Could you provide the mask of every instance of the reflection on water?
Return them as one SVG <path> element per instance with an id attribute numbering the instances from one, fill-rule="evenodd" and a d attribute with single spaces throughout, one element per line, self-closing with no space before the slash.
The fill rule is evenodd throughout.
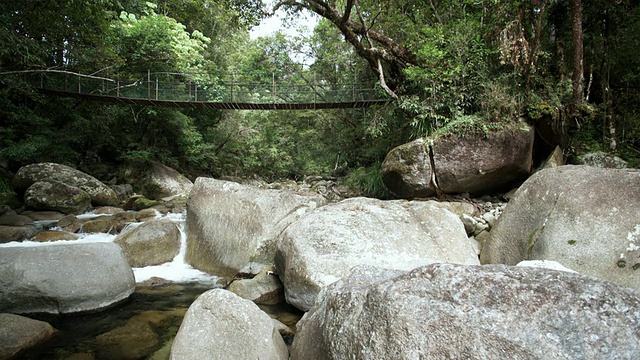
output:
<path id="1" fill-rule="evenodd" d="M 155 353 L 166 345 L 170 350 L 170 342 L 176 334 L 187 309 L 196 298 L 212 287 L 196 283 L 190 284 L 173 284 L 151 287 L 139 287 L 133 295 L 126 302 L 111 309 L 97 313 L 76 315 L 46 316 L 42 318 L 60 331 L 59 335 L 46 347 L 24 357 L 26 359 L 133 359 L 159 359 L 168 357 L 154 357 Z"/>
<path id="2" fill-rule="evenodd" d="M 198 296 L 213 287 L 199 283 L 181 284 L 176 283 L 157 286 L 139 286 L 128 301 L 109 310 L 90 314 L 53 316 L 47 315 L 38 318 L 47 321 L 60 331 L 59 335 L 46 346 L 25 355 L 21 359 L 34 360 L 48 359 L 55 360 L 110 360 L 133 359 L 165 360 L 169 358 L 171 343 L 177 332 L 187 309 Z M 293 329 L 303 313 L 288 304 L 279 305 L 258 305 L 263 311 Z"/>

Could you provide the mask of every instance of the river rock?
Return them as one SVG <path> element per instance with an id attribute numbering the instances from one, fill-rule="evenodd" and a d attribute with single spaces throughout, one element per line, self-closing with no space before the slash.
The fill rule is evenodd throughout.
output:
<path id="1" fill-rule="evenodd" d="M 41 242 L 47 242 L 67 240 L 76 240 L 80 237 L 76 235 L 76 234 L 64 231 L 51 230 L 48 230 L 37 233 L 30 241 Z"/>
<path id="2" fill-rule="evenodd" d="M 119 184 L 115 185 L 110 186 L 117 196 L 120 201 L 125 201 L 131 196 L 134 194 L 133 187 L 131 184 Z"/>
<path id="3" fill-rule="evenodd" d="M 0 226 L 22 226 L 34 224 L 34 220 L 28 216 L 15 214 L 5 214 L 0 216 Z"/>
<path id="4" fill-rule="evenodd" d="M 184 194 L 188 194 L 193 186 L 193 182 L 174 169 L 160 163 L 155 162 L 141 168 L 138 164 L 128 164 L 125 169 L 123 175 L 124 179 L 129 182 L 136 185 L 136 190 L 143 194 L 146 198 L 156 200 L 163 198 Z"/>
<path id="5" fill-rule="evenodd" d="M 118 245 L 113 243 L 86 243 L 84 244 L 60 245 L 29 247 L 0 247 L 0 311 L 15 313 L 46 313 L 59 314 L 92 311 L 103 309 L 127 298 L 135 289 L 135 282 L 132 270 Z"/>
<path id="6" fill-rule="evenodd" d="M 503 188 L 516 181 L 525 179 L 532 173 L 533 157 L 533 145 L 535 132 L 532 126 L 523 123 L 517 128 L 509 128 L 491 133 L 490 135 L 476 134 L 440 136 L 434 139 L 432 147 L 434 164 L 438 186 L 444 193 L 483 193 Z"/>
<path id="7" fill-rule="evenodd" d="M 257 304 L 274 305 L 284 301 L 284 288 L 277 275 L 273 266 L 264 266 L 256 276 L 250 279 L 242 279 L 233 281 L 229 286 L 228 290 L 244 298 L 252 301 Z"/>
<path id="8" fill-rule="evenodd" d="M 38 181 L 32 184 L 26 191 L 24 195 L 25 204 L 32 209 L 41 210 L 47 210 L 58 211 L 65 214 L 81 214 L 87 212 L 91 207 L 91 199 L 89 194 L 77 187 L 71 186 L 58 181 Z"/>
<path id="9" fill-rule="evenodd" d="M 450 264 L 433 264 L 402 273 L 369 267 L 356 267 L 348 276 L 326 288 L 315 306 L 299 322 L 291 350 L 291 359 L 503 359 L 636 359 L 640 353 L 640 293 L 591 277 L 554 270 L 497 265 L 483 266 L 465 266 Z"/>
<path id="10" fill-rule="evenodd" d="M 2 313 L 0 316 L 0 359 L 17 359 L 20 353 L 44 343 L 51 339 L 55 335 L 56 331 L 51 325 L 45 322 L 17 315 Z"/>
<path id="11" fill-rule="evenodd" d="M 113 215 L 121 213 L 125 211 L 125 210 L 119 207 L 109 206 L 103 206 L 96 208 L 93 212 L 93 214 L 100 215 Z"/>
<path id="12" fill-rule="evenodd" d="M 202 177 L 197 179 L 189 197 L 186 221 L 187 238 L 186 261 L 194 267 L 218 276 L 229 277 L 234 275 L 249 262 L 257 262 L 265 264 L 273 264 L 274 260 L 276 238 L 285 228 L 306 213 L 326 203 L 326 199 L 319 195 L 301 195 L 285 190 L 263 190 L 252 186 Z"/>
<path id="13" fill-rule="evenodd" d="M 219 359 L 223 360 L 232 359 L 288 359 L 288 350 L 272 319 L 249 300 L 244 299 L 229 291 L 220 289 L 215 289 L 203 293 L 189 308 L 174 340 L 170 358 L 184 360 Z"/>
<path id="14" fill-rule="evenodd" d="M 121 246 L 128 261 L 132 267 L 142 267 L 146 266 L 157 265 L 171 261 L 179 253 L 181 235 L 177 226 L 173 221 L 166 219 L 152 220 L 122 233 L 116 237 L 115 242 Z"/>
<path id="15" fill-rule="evenodd" d="M 640 205 L 640 171 L 607 169 L 585 166 L 573 166 L 569 165 L 540 171 L 527 180 L 519 189 L 507 205 L 492 231 L 489 239 L 484 245 L 481 257 L 482 263 L 498 263 L 514 265 L 523 260 L 553 260 L 580 273 L 606 279 L 623 286 L 640 289 Z"/>
<path id="16" fill-rule="evenodd" d="M 424 139 L 418 139 L 409 143 L 401 145 L 391 150 L 387 155 L 381 166 L 381 176 L 386 187 L 396 196 L 402 198 L 425 197 L 430 196 L 435 194 L 435 188 L 432 182 L 432 170 L 429 152 Z"/>
<path id="17" fill-rule="evenodd" d="M 405 270 L 436 262 L 447 262 L 465 264 L 479 264 L 476 251 L 468 239 L 463 225 L 458 216 L 449 211 L 427 202 L 388 201 L 366 198 L 354 198 L 321 207 L 292 224 L 282 232 L 277 245 L 276 263 L 279 276 L 284 285 L 287 302 L 304 311 L 309 310 L 321 289 L 345 276 L 351 267 L 358 265 L 368 265 Z"/>
<path id="18" fill-rule="evenodd" d="M 102 215 L 97 217 L 81 220 L 81 224 L 79 232 L 84 233 L 100 233 L 117 234 L 121 232 L 127 224 L 121 217 L 115 216 L 106 215 Z"/>
<path id="19" fill-rule="evenodd" d="M 58 181 L 67 185 L 79 188 L 89 194 L 91 198 L 91 203 L 96 206 L 100 206 L 104 205 L 111 206 L 117 205 L 119 201 L 114 191 L 106 185 L 95 178 L 78 170 L 72 168 L 68 166 L 54 163 L 37 163 L 24 166 L 18 170 L 13 180 L 13 189 L 18 194 L 24 194 L 28 188 L 36 182 L 41 181 Z"/>
<path id="20" fill-rule="evenodd" d="M 32 225 L 16 226 L 8 226 L 0 225 L 0 243 L 6 243 L 14 241 L 21 241 L 30 238 L 34 236 L 39 232 L 38 228 Z"/>
<path id="21" fill-rule="evenodd" d="M 582 155 L 578 156 L 578 163 L 584 165 L 602 168 L 606 168 L 621 169 L 627 168 L 628 163 L 622 159 L 618 157 L 609 155 L 604 153 L 599 153 L 589 153 Z"/>

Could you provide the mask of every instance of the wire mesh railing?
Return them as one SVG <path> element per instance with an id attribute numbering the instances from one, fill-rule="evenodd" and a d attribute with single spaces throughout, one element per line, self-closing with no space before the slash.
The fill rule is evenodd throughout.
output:
<path id="1" fill-rule="evenodd" d="M 164 73 L 156 73 L 148 72 L 144 77 L 137 79 L 122 79 L 87 75 L 65 71 L 47 70 L 49 71 L 37 71 L 2 73 L 3 77 L 10 76 L 18 76 L 32 86 L 40 89 L 85 95 L 131 99 L 186 102 L 277 104 L 324 103 L 335 103 L 377 101 L 385 99 L 380 88 L 369 83 L 358 83 L 358 82 L 335 84 L 317 80 L 315 76 L 311 79 L 289 77 L 282 80 L 278 79 L 275 74 L 267 81 L 242 82 L 243 78 L 238 76 L 222 79 L 204 74 Z"/>

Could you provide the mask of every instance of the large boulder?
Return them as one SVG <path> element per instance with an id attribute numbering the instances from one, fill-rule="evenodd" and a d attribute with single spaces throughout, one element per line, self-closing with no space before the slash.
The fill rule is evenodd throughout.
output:
<path id="1" fill-rule="evenodd" d="M 181 360 L 222 359 L 288 359 L 288 350 L 272 319 L 252 302 L 242 298 L 226 290 L 215 289 L 203 293 L 189 308 L 174 340 L 171 352 L 171 358 Z"/>
<path id="2" fill-rule="evenodd" d="M 309 310 L 321 289 L 346 275 L 351 267 L 358 265 L 370 265 L 393 269 L 409 270 L 416 267 L 436 262 L 445 262 L 465 264 L 479 264 L 477 254 L 467 236 L 461 220 L 452 212 L 428 202 L 386 201 L 367 198 L 351 198 L 335 204 L 327 205 L 307 215 L 291 225 L 282 232 L 277 245 L 276 263 L 279 275 L 284 285 L 287 302 L 304 311 Z"/>
<path id="3" fill-rule="evenodd" d="M 640 353 L 640 293 L 591 277 L 554 270 L 498 265 L 480 266 L 465 266 L 450 264 L 433 264 L 404 273 L 368 267 L 357 267 L 348 276 L 326 288 L 315 307 L 300 320 L 291 350 L 291 359 L 504 359 L 636 359 Z"/>
<path id="4" fill-rule="evenodd" d="M 81 214 L 87 212 L 91 207 L 91 199 L 88 193 L 77 187 L 68 185 L 58 181 L 37 181 L 30 186 L 26 191 L 24 195 L 25 204 L 30 208 L 38 210 L 47 210 L 58 211 L 65 214 Z"/>
<path id="5" fill-rule="evenodd" d="M 441 190 L 446 193 L 483 193 L 503 188 L 510 185 L 515 181 L 523 180 L 532 173 L 533 161 L 533 146 L 535 131 L 533 127 L 523 123 L 518 127 L 510 127 L 488 134 L 447 135 L 435 138 L 432 146 L 434 166 L 438 185 Z"/>
<path id="6" fill-rule="evenodd" d="M 441 135 L 431 139 L 420 139 L 397 147 L 389 152 L 381 167 L 381 175 L 386 187 L 395 195 L 402 198 L 426 197 L 436 194 L 435 181 L 439 191 L 446 193 L 484 193 L 502 189 L 515 182 L 523 180 L 531 174 L 533 162 L 533 145 L 535 132 L 533 127 L 523 122 L 488 134 L 481 133 L 455 134 Z"/>
<path id="7" fill-rule="evenodd" d="M 604 278 L 620 285 L 640 289 L 640 171 L 605 169 L 586 166 L 564 166 L 540 171 L 527 180 L 514 195 L 496 224 L 482 250 L 481 259 L 482 263 L 498 263 L 514 265 L 523 260 L 552 260 L 580 273 Z"/>
<path id="8" fill-rule="evenodd" d="M 58 181 L 71 186 L 76 187 L 84 191 L 90 195 L 92 204 L 96 206 L 112 206 L 120 203 L 114 191 L 106 185 L 95 178 L 87 174 L 68 166 L 54 163 L 37 163 L 24 166 L 17 172 L 13 180 L 13 189 L 18 194 L 24 194 L 28 188 L 36 182 L 41 181 Z"/>
<path id="9" fill-rule="evenodd" d="M 45 322 L 17 315 L 4 313 L 0 315 L 0 359 L 15 359 L 23 352 L 39 345 L 45 343 L 55 335 L 56 331 L 51 325 Z"/>
<path id="10" fill-rule="evenodd" d="M 391 150 L 387 155 L 381 166 L 381 176 L 386 187 L 396 196 L 402 198 L 425 197 L 430 196 L 435 194 L 435 188 L 432 181 L 432 172 L 430 155 L 424 139 L 418 139 L 409 143 L 401 145 Z"/>
<path id="11" fill-rule="evenodd" d="M 115 242 L 121 246 L 128 261 L 132 267 L 141 267 L 162 264 L 170 261 L 179 253 L 181 235 L 177 225 L 173 221 L 166 219 L 151 220 L 130 230 L 122 233 L 116 237 Z"/>
<path id="12" fill-rule="evenodd" d="M 92 311 L 103 309 L 128 298 L 135 289 L 135 282 L 132 270 L 118 245 L 113 243 L 88 243 L 84 244 L 58 245 L 31 247 L 0 247 L 0 311 L 15 313 L 46 313 L 59 314 Z"/>
<path id="13" fill-rule="evenodd" d="M 266 264 L 273 264 L 276 237 L 290 224 L 309 211 L 326 203 L 325 199 L 318 195 L 299 195 L 286 190 L 264 190 L 254 187 L 231 182 L 202 177 L 197 179 L 189 197 L 186 221 L 187 238 L 186 261 L 196 268 L 220 276 L 233 276 L 250 261 Z"/>
<path id="14" fill-rule="evenodd" d="M 135 185 L 135 190 L 139 192 L 149 199 L 157 200 L 168 197 L 184 194 L 187 195 L 193 186 L 193 182 L 176 170 L 160 163 L 153 162 L 144 166 L 133 163 L 127 165 L 124 170 L 123 175 L 123 179 Z"/>

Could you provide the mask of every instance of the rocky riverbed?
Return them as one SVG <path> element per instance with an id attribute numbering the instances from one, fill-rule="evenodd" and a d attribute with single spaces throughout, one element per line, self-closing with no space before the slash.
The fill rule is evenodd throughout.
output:
<path id="1" fill-rule="evenodd" d="M 208 282 L 208 288 L 188 307 L 143 311 L 136 310 L 127 322 L 114 321 L 117 325 L 92 338 L 104 348 L 64 354 L 81 358 L 147 358 L 155 353 L 166 358 L 169 348 L 174 359 L 228 358 L 230 354 L 240 358 L 304 359 L 379 358 L 481 358 L 502 355 L 520 358 L 636 358 L 640 351 L 640 297 L 636 261 L 640 238 L 640 172 L 580 166 L 564 166 L 538 171 L 512 194 L 474 199 L 464 195 L 386 201 L 357 197 L 343 199 L 335 183 L 317 178 L 312 183 L 260 186 L 199 177 L 184 196 L 147 203 L 148 210 L 132 210 L 94 205 L 92 215 L 59 214 L 46 221 L 42 212 L 3 213 L 3 236 L 16 236 L 15 228 L 35 228 L 34 233 L 0 246 L 0 311 L 45 320 L 39 328 L 26 320 L 21 337 L 27 349 L 66 329 L 54 319 L 94 313 L 117 312 L 151 291 L 169 290 L 162 297 L 181 297 L 176 282 Z M 131 332 L 151 341 L 137 353 L 124 356 L 120 349 Z M 281 320 L 264 312 L 266 308 L 286 303 L 299 309 Z M 175 328 L 179 321 L 181 325 L 171 346 L 158 328 Z M 52 245 L 31 246 L 37 237 L 49 239 Z M 7 343 L 8 328 L 0 329 L 0 344 Z M 47 227 L 55 233 L 41 235 Z M 174 277 L 184 271 L 187 278 Z M 306 314 L 293 326 L 302 311 Z M 11 316 L 11 325 L 20 322 Z"/>

